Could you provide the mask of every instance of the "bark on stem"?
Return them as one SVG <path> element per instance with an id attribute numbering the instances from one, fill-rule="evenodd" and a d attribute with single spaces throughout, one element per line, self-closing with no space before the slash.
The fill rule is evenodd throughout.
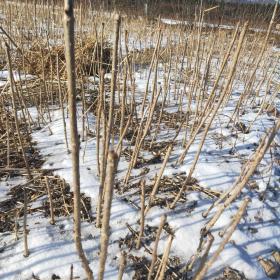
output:
<path id="1" fill-rule="evenodd" d="M 141 240 L 143 236 L 144 232 L 144 228 L 145 214 L 145 180 L 142 180 L 140 186 L 141 184 L 141 212 L 140 225 L 140 229 L 138 238 L 136 248 L 137 249 L 139 250 L 141 245 Z"/>
<path id="2" fill-rule="evenodd" d="M 93 275 L 91 270 L 87 259 L 82 247 L 81 236 L 80 197 L 80 184 L 79 161 L 79 141 L 77 125 L 76 106 L 76 89 L 75 68 L 74 39 L 74 15 L 73 10 L 74 0 L 65 0 L 64 27 L 65 52 L 67 75 L 68 97 L 68 102 L 70 117 L 70 133 L 72 164 L 72 184 L 74 195 L 74 238 L 76 246 L 77 252 L 82 262 L 83 267 L 89 280 L 93 280 Z"/>
<path id="3" fill-rule="evenodd" d="M 154 248 L 152 254 L 152 259 L 150 267 L 148 276 L 148 280 L 151 280 L 153 275 L 154 270 L 156 261 L 157 261 L 157 253 L 158 245 L 160 238 L 161 233 L 166 221 L 166 215 L 163 215 L 161 218 L 160 224 L 157 233 Z"/>
<path id="4" fill-rule="evenodd" d="M 127 261 L 127 256 L 125 252 L 122 252 L 119 265 L 119 269 L 118 280 L 122 280 L 122 279 L 126 265 Z"/>
<path id="5" fill-rule="evenodd" d="M 111 208 L 113 193 L 116 166 L 117 160 L 117 156 L 115 152 L 114 151 L 110 151 L 108 155 L 108 175 L 106 179 L 105 188 L 104 201 L 103 210 L 102 225 L 100 240 L 100 258 L 99 265 L 98 280 L 103 280 L 107 255 L 107 250 L 109 242 L 110 230 L 110 225 L 109 227 L 110 220 Z"/>

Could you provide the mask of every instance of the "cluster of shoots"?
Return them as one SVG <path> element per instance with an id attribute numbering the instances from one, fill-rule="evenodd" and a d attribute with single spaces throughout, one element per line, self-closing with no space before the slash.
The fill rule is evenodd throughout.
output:
<path id="1" fill-rule="evenodd" d="M 20 197 L 21 207 L 15 205 L 11 212 L 15 225 L 16 238 L 19 238 L 18 219 L 23 218 L 24 257 L 28 257 L 28 196 L 25 191 L 37 178 L 44 178 L 51 224 L 55 224 L 55 207 L 53 201 L 53 190 L 45 173 L 40 168 L 40 162 L 35 163 L 32 154 L 34 147 L 31 136 L 33 129 L 44 128 L 51 133 L 52 111 L 61 110 L 64 134 L 65 152 L 71 154 L 74 221 L 74 238 L 77 250 L 88 279 L 93 279 L 93 273 L 82 247 L 81 234 L 81 210 L 84 206 L 81 199 L 80 186 L 80 141 L 87 142 L 92 136 L 96 140 L 96 158 L 97 170 L 100 181 L 98 203 L 92 206 L 95 217 L 95 226 L 100 229 L 100 247 L 98 279 L 103 280 L 109 244 L 111 207 L 117 178 L 121 183 L 121 192 L 128 188 L 135 180 L 133 172 L 137 167 L 143 150 L 152 150 L 160 140 L 163 127 L 168 130 L 157 174 L 151 178 L 151 174 L 145 172 L 137 179 L 139 184 L 139 225 L 136 230 L 128 226 L 135 236 L 135 249 L 139 250 L 144 247 L 145 219 L 154 206 L 161 188 L 162 179 L 167 166 L 183 166 L 193 144 L 199 143 L 192 159 L 190 168 L 178 190 L 170 194 L 169 211 L 177 207 L 185 193 L 194 187 L 194 175 L 205 143 L 217 118 L 232 100 L 234 90 L 239 84 L 244 86 L 239 98 L 234 100 L 234 108 L 228 119 L 227 127 L 233 130 L 239 125 L 243 114 L 250 108 L 257 108 L 258 113 L 246 129 L 250 131 L 261 115 L 268 112 L 278 114 L 274 104 L 280 87 L 275 81 L 279 59 L 271 50 L 278 4 L 276 3 L 265 32 L 251 33 L 248 22 L 235 23 L 230 29 L 214 28 L 205 25 L 205 18 L 220 7 L 199 8 L 194 25 L 166 25 L 159 18 L 152 22 L 147 18 L 130 18 L 117 15 L 96 13 L 90 1 L 90 9 L 82 2 L 74 4 L 72 0 L 65 0 L 65 7 L 53 2 L 46 6 L 45 1 L 16 1 L 0 3 L 0 10 L 4 16 L 0 21 L 1 42 L 0 51 L 0 65 L 8 74 L 8 79 L 0 88 L 0 173 L 18 172 L 27 178 L 27 182 L 21 185 L 24 194 Z M 206 223 L 201 232 L 201 239 L 196 253 L 186 267 L 185 272 L 192 271 L 194 279 L 202 279 L 224 248 L 245 213 L 250 200 L 245 196 L 230 224 L 219 233 L 223 239 L 214 253 L 208 257 L 214 239 L 211 230 L 224 212 L 240 195 L 272 143 L 280 127 L 279 115 L 275 124 L 260 141 L 256 150 L 243 166 L 240 175 L 230 189 L 218 197 L 203 215 L 206 220 L 212 209 L 217 208 L 216 212 Z M 150 252 L 151 263 L 148 269 L 148 279 L 165 279 L 165 273 L 169 266 L 169 256 L 176 233 L 170 234 L 161 258 L 158 253 L 158 245 L 168 217 L 164 214 L 158 227 L 154 244 Z M 121 179 L 118 170 L 125 149 L 130 149 L 128 166 Z M 118 279 L 122 279 L 127 263 L 127 252 L 121 251 Z M 82 134 L 78 133 L 77 101 L 82 109 Z M 91 127 L 88 119 L 89 113 L 95 116 L 95 126 Z M 174 152 L 177 148 L 181 150 L 180 156 L 174 160 Z M 176 113 L 168 113 L 169 107 L 176 108 Z M 145 81 L 140 91 L 138 81 Z M 147 182 L 152 182 L 152 187 L 147 191 Z M 30 111 L 31 107 L 36 109 L 36 116 Z M 88 82 L 90 78 L 93 83 L 91 87 Z M 107 72 L 111 77 L 108 83 Z M 67 120 L 71 125 L 67 129 Z M 73 278 L 73 266 L 70 272 Z"/>

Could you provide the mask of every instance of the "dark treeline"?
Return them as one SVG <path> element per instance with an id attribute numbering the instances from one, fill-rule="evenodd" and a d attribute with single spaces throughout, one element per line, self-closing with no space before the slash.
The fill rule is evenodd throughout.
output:
<path id="1" fill-rule="evenodd" d="M 273 11 L 273 4 L 269 3 L 265 4 L 251 3 L 244 3 L 235 0 L 234 3 L 228 3 L 223 0 L 75 0 L 75 5 L 83 5 L 94 10 L 104 10 L 109 12 L 118 11 L 129 16 L 147 16 L 151 18 L 155 18 L 159 16 L 169 18 L 192 21 L 198 18 L 201 9 L 203 10 L 214 6 L 219 5 L 219 8 L 205 14 L 204 20 L 208 22 L 226 24 L 235 24 L 239 21 L 243 22 L 248 20 L 251 25 L 258 27 L 269 22 Z M 31 2 L 43 2 L 51 5 L 56 4 L 61 5 L 63 1 L 59 0 L 28 0 Z M 276 23 L 280 23 L 280 11 L 276 17 Z"/>
<path id="2" fill-rule="evenodd" d="M 91 5 L 96 9 L 104 9 L 108 11 L 117 10 L 128 14 L 129 15 L 147 15 L 150 17 L 159 17 L 157 16 L 172 18 L 187 20 L 194 20 L 199 14 L 200 8 L 202 5 L 202 9 L 207 9 L 219 4 L 219 8 L 214 10 L 210 13 L 205 15 L 205 21 L 220 23 L 232 23 L 234 24 L 239 21 L 249 20 L 251 25 L 260 26 L 269 22 L 273 11 L 273 4 L 266 4 L 266 5 L 254 3 L 226 3 L 222 0 L 217 1 L 213 0 L 134 0 L 91 0 Z M 277 23 L 280 18 L 280 14 L 278 14 Z"/>

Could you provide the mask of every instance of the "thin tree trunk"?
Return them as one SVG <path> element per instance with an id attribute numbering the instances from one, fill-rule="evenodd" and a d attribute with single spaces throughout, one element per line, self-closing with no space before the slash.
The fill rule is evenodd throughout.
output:
<path id="1" fill-rule="evenodd" d="M 72 183 L 74 195 L 74 237 L 77 251 L 80 258 L 88 279 L 91 280 L 93 279 L 93 275 L 91 270 L 87 259 L 82 247 L 81 236 L 80 197 L 80 184 L 79 161 L 79 141 L 77 124 L 76 107 L 76 92 L 75 69 L 74 41 L 74 25 L 73 0 L 65 0 L 64 28 L 66 66 L 67 70 L 68 90 L 70 121 L 71 150 L 72 160 Z"/>
<path id="2" fill-rule="evenodd" d="M 154 248 L 152 254 L 152 259 L 150 267 L 148 276 L 148 280 L 151 280 L 153 275 L 154 270 L 156 261 L 157 261 L 157 253 L 158 245 L 160 238 L 161 233 L 166 221 L 166 215 L 163 215 L 161 218 L 160 224 L 157 233 Z"/>
<path id="3" fill-rule="evenodd" d="M 101 223 L 101 212 L 103 200 L 103 183 L 104 185 L 106 171 L 108 154 L 113 126 L 114 120 L 114 111 L 116 83 L 117 74 L 118 66 L 118 53 L 119 37 L 120 23 L 121 19 L 119 15 L 116 15 L 115 20 L 115 33 L 113 53 L 112 60 L 112 72 L 111 85 L 110 106 L 107 127 L 107 129 L 104 125 L 103 146 L 102 163 L 100 168 L 101 174 L 101 185 L 99 191 L 99 197 L 97 209 L 97 213 L 96 226 L 99 227 L 101 226 L 100 221 Z M 104 122 L 105 120 L 105 113 L 104 115 Z M 105 111 L 105 105 L 104 107 L 104 113 Z M 104 100 L 105 102 L 105 97 Z"/>
<path id="4" fill-rule="evenodd" d="M 126 265 L 127 261 L 127 256 L 125 252 L 122 252 L 119 265 L 119 269 L 118 280 L 122 280 L 122 279 Z"/>
<path id="5" fill-rule="evenodd" d="M 28 234 L 27 227 L 27 198 L 26 189 L 24 186 L 24 210 L 23 227 L 24 243 L 24 252 L 23 256 L 26 257 L 30 256 L 29 255 L 28 244 L 28 240 L 27 236 Z"/>
<path id="6" fill-rule="evenodd" d="M 104 73 L 103 69 L 100 73 L 100 79 L 99 100 L 98 113 L 97 120 L 97 124 L 96 128 L 97 132 L 96 136 L 97 138 L 97 154 L 98 168 L 98 172 L 100 176 L 100 182 L 98 198 L 97 206 L 96 221 L 96 227 L 100 228 L 101 226 L 101 219 L 103 200 L 103 191 L 104 187 L 105 175 L 106 172 L 104 164 L 105 158 L 105 150 L 106 150 L 105 146 L 107 130 L 106 129 L 106 119 L 104 102 L 105 98 L 104 93 Z M 100 135 L 101 119 L 103 119 L 103 125 L 102 146 L 102 154 L 101 163 L 100 160 Z"/>
<path id="7" fill-rule="evenodd" d="M 114 151 L 110 151 L 108 155 L 108 175 L 106 179 L 104 200 L 103 210 L 102 225 L 100 241 L 100 260 L 99 265 L 98 280 L 103 280 L 104 277 L 105 267 L 107 256 L 107 250 L 109 242 L 110 230 L 110 225 L 109 227 L 110 220 L 111 208 L 113 193 L 113 191 L 115 175 L 117 159 L 117 155 Z"/>
<path id="8" fill-rule="evenodd" d="M 141 244 L 141 240 L 143 236 L 144 232 L 144 228 L 145 214 L 145 180 L 142 180 L 140 186 L 141 184 L 141 212 L 140 225 L 140 229 L 138 238 L 136 246 L 136 250 L 137 248 L 139 251 Z"/>
<path id="9" fill-rule="evenodd" d="M 55 224 L 54 213 L 52 199 L 52 194 L 49 183 L 47 175 L 45 178 L 47 191 L 49 200 L 50 217 L 50 224 L 54 225 Z"/>
<path id="10" fill-rule="evenodd" d="M 115 98 L 116 82 L 118 66 L 118 48 L 119 40 L 120 20 L 120 16 L 116 14 L 115 21 L 115 31 L 114 45 L 112 61 L 112 71 L 111 86 L 110 107 L 108 121 L 105 146 L 105 155 L 103 164 L 106 169 L 107 164 L 107 160 L 109 149 L 112 131 L 114 120 L 113 122 L 114 116 L 114 110 Z M 105 175 L 104 173 L 103 176 Z"/>
<path id="11" fill-rule="evenodd" d="M 164 253 L 162 258 L 162 262 L 161 262 L 159 270 L 158 269 L 159 277 L 155 279 L 162 280 L 164 279 L 165 271 L 168 261 L 170 251 L 172 243 L 174 236 L 170 235 L 168 241 L 167 240 L 167 245 Z"/>

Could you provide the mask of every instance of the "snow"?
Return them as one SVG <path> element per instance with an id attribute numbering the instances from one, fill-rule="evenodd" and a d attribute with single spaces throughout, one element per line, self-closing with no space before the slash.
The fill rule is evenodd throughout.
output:
<path id="1" fill-rule="evenodd" d="M 71 217 L 58 219 L 55 226 L 51 226 L 46 219 L 39 212 L 28 217 L 30 255 L 27 259 L 22 257 L 23 248 L 22 241 L 14 242 L 12 236 L 1 236 L 5 243 L 4 247 L 9 247 L 1 254 L 5 262 L 0 262 L 0 279 L 29 279 L 33 273 L 43 279 L 49 279 L 53 273 L 64 279 L 70 275 L 70 264 L 74 264 L 74 275 L 83 275 L 72 237 L 73 225 Z M 273 200 L 264 205 L 255 194 L 248 209 L 247 214 L 232 237 L 233 242 L 227 245 L 225 249 L 208 273 L 208 277 L 212 279 L 226 265 L 244 272 L 249 279 L 266 279 L 264 272 L 257 262 L 257 258 L 260 254 L 268 255 L 273 248 L 280 248 L 280 239 L 274 238 L 280 235 L 278 201 Z M 247 158 L 252 152 L 253 143 L 258 142 L 265 129 L 273 124 L 270 117 L 262 115 L 249 134 L 245 134 L 235 144 L 236 154 L 229 156 L 228 152 L 232 144 L 231 140 L 223 142 L 223 147 L 219 150 L 213 137 L 218 130 L 213 128 L 206 142 L 194 175 L 201 186 L 221 191 L 225 191 L 230 188 L 240 172 L 241 166 L 240 157 Z M 200 232 L 205 222 L 200 214 L 210 206 L 211 201 L 196 191 L 188 194 L 188 203 L 178 206 L 174 212 L 157 207 L 153 207 L 148 214 L 146 222 L 150 225 L 158 225 L 160 215 L 166 212 L 170 226 L 175 230 L 175 238 L 172 246 L 171 255 L 175 255 L 186 261 L 195 253 L 199 242 Z M 63 126 L 61 110 L 57 108 L 52 111 L 52 122 L 48 125 L 53 134 L 49 134 L 47 127 L 33 133 L 33 138 L 45 160 L 43 168 L 60 168 L 53 173 L 59 175 L 71 184 L 71 159 L 64 142 Z M 111 233 L 106 273 L 106 279 L 117 279 L 117 262 L 115 258 L 120 252 L 117 243 L 120 237 L 124 238 L 128 232 L 125 223 L 129 223 L 133 227 L 138 227 L 136 222 L 140 212 L 125 202 L 116 194 L 113 199 L 110 225 Z M 88 139 L 87 143 L 82 141 L 80 155 L 81 191 L 91 198 L 93 210 L 97 204 L 99 181 L 97 176 L 96 151 L 95 139 Z M 97 274 L 99 239 L 99 231 L 94 225 L 83 221 L 82 228 L 83 244 L 92 269 Z M 229 223 L 239 204 L 237 201 L 225 212 L 217 223 L 213 231 L 215 238 L 210 254 L 215 251 L 222 239 L 217 235 L 218 231 Z M 187 156 L 183 165 L 177 171 L 188 171 L 199 142 L 199 136 Z M 182 152 L 179 146 L 174 152 L 164 174 L 172 174 L 174 170 L 171 165 Z M 261 191 L 266 188 L 267 180 L 267 175 L 254 178 L 260 186 Z M 127 162 L 121 159 L 118 177 L 122 176 L 127 167 Z M 268 154 L 260 164 L 260 169 L 265 169 L 270 162 L 270 158 Z M 95 128 L 95 117 L 89 114 L 89 129 Z M 271 178 L 270 185 L 279 185 L 279 174 Z M 185 211 L 194 201 L 198 203 L 191 214 Z M 164 250 L 166 236 L 161 241 L 159 248 L 160 253 Z M 81 107 L 78 111 L 79 121 L 79 129 L 81 134 Z M 263 218 L 262 223 L 255 223 L 257 214 Z M 225 136 L 231 134 L 223 125 L 222 132 Z M 247 230 L 252 227 L 258 230 L 253 235 Z M 153 175 L 159 170 L 160 165 L 154 165 Z M 131 272 L 127 272 L 125 279 L 131 279 Z M 249 116 L 245 116 L 244 121 L 249 121 Z M 69 122 L 67 118 L 67 131 L 69 131 Z M 34 107 L 30 113 L 35 114 Z M 85 156 L 82 156 L 86 145 Z M 181 141 L 182 135 L 177 140 Z"/>
<path id="2" fill-rule="evenodd" d="M 16 82 L 20 80 L 20 78 L 23 80 L 29 80 L 35 78 L 35 76 L 27 74 L 28 75 L 21 74 L 23 73 L 19 74 L 17 71 L 13 71 L 13 75 L 14 79 Z M 3 86 L 1 85 L 6 84 L 6 82 L 9 76 L 9 71 L 7 70 L 1 70 L 0 73 L 0 86 Z"/>
<path id="3" fill-rule="evenodd" d="M 4 238 L 7 247 L 2 254 L 2 259 L 9 259 L 5 262 L 5 266 L 0 260 L 0 279 L 15 279 L 16 276 L 20 276 L 20 279 L 30 279 L 33 273 L 41 279 L 49 279 L 54 274 L 58 275 L 63 279 L 69 277 L 71 263 L 74 267 L 74 275 L 83 275 L 84 272 L 79 262 L 73 239 L 73 223 L 72 218 L 68 218 L 58 219 L 55 226 L 50 225 L 47 219 L 41 214 L 36 214 L 28 217 L 28 228 L 30 232 L 28 240 L 31 255 L 27 258 L 23 258 L 23 248 L 21 240 L 15 243 L 11 235 Z M 54 135 L 49 135 L 49 130 L 45 127 L 33 134 L 33 139 L 37 142 L 37 146 L 46 160 L 42 168 L 60 168 L 53 173 L 62 177 L 69 183 L 71 183 L 71 155 L 66 152 L 66 147 L 64 143 L 63 124 L 60 110 L 55 110 L 52 117 L 53 121 L 49 126 Z M 98 196 L 99 183 L 96 173 L 96 151 L 95 140 L 88 141 L 85 156 L 83 159 L 83 151 L 86 143 L 82 143 L 81 148 L 81 164 L 80 168 L 81 180 L 81 192 L 83 192 L 92 199 L 92 205 L 96 205 Z M 111 228 L 112 232 L 111 239 L 116 240 L 125 233 L 124 227 L 125 221 L 131 225 L 135 224 L 135 215 L 138 215 L 134 208 L 116 198 L 112 202 Z M 97 274 L 98 260 L 99 236 L 99 230 L 95 228 L 94 224 L 84 222 L 82 228 L 82 233 L 83 245 L 86 250 L 87 256 L 91 264 L 94 274 Z M 106 279 L 116 279 L 117 271 L 115 263 L 115 267 L 108 266 L 106 273 Z M 117 243 L 111 242 L 109 255 L 112 258 L 120 252 Z M 90 125 L 94 125 L 94 119 L 90 117 Z M 30 111 L 35 114 L 33 107 Z M 13 244 L 13 246 L 8 246 L 8 244 Z"/>
<path id="4" fill-rule="evenodd" d="M 272 164 L 270 152 L 279 153 L 280 132 L 275 141 L 278 145 L 270 148 L 252 179 L 257 183 L 260 189 L 252 193 L 245 189 L 244 193 L 248 194 L 252 201 L 229 243 L 209 271 L 206 279 L 214 279 L 226 265 L 243 272 L 248 279 L 260 280 L 268 279 L 257 261 L 258 256 L 268 257 L 273 249 L 280 248 L 280 230 L 279 223 L 280 211 L 279 202 L 280 170 L 278 164 Z M 68 279 L 70 274 L 70 265 L 74 265 L 74 276 L 85 277 L 80 261 L 77 255 L 73 238 L 73 216 L 56 218 L 56 225 L 51 225 L 43 213 L 38 212 L 28 215 L 28 239 L 30 256 L 24 259 L 22 237 L 16 242 L 12 234 L 0 234 L 0 247 L 4 249 L 1 253 L 0 266 L 0 279 L 31 279 L 33 274 L 43 280 L 52 278 L 53 273 L 63 279 Z M 226 125 L 232 113 L 240 95 L 234 93 L 242 92 L 243 85 L 235 85 L 233 94 L 224 111 L 219 114 L 212 126 L 203 148 L 199 161 L 193 175 L 198 181 L 200 186 L 225 193 L 231 187 L 239 175 L 243 162 L 250 157 L 268 127 L 274 124 L 275 118 L 264 114 L 257 118 L 248 134 L 237 133 Z M 158 226 L 161 215 L 165 213 L 170 227 L 176 232 L 171 251 L 171 255 L 180 257 L 185 264 L 195 254 L 199 243 L 201 229 L 207 221 L 201 214 L 208 209 L 212 202 L 205 194 L 196 191 L 188 192 L 186 203 L 178 205 L 174 211 L 166 208 L 152 207 L 147 216 L 146 223 L 152 226 Z M 51 111 L 52 121 L 47 126 L 33 132 L 32 137 L 45 161 L 42 169 L 55 169 L 54 174 L 64 178 L 71 186 L 71 154 L 67 153 L 64 137 L 62 114 L 59 108 L 53 107 Z M 117 279 L 120 250 L 118 241 L 129 233 L 126 222 L 138 231 L 140 212 L 124 200 L 130 195 L 122 195 L 115 193 L 113 198 L 110 224 L 111 232 L 105 279 Z M 81 143 L 80 158 L 81 192 L 91 198 L 92 211 L 94 215 L 98 199 L 99 179 L 97 175 L 96 146 L 95 138 L 89 138 Z M 100 232 L 93 223 L 82 222 L 82 235 L 83 245 L 95 278 L 97 277 Z M 178 143 L 172 153 L 164 174 L 170 176 L 175 173 L 188 172 L 201 139 L 200 133 L 191 147 L 181 167 L 173 168 L 174 164 L 183 151 L 181 145 L 184 135 L 182 130 L 177 139 Z M 228 225 L 239 206 L 241 199 L 237 199 L 223 214 L 213 229 L 215 240 L 210 251 L 210 257 L 218 247 L 221 241 L 218 232 Z M 146 71 L 135 72 L 136 98 L 141 98 L 146 88 Z M 6 198 L 8 190 L 14 185 L 24 182 L 24 177 L 12 180 L 0 182 L 0 201 Z M 247 127 L 257 115 L 257 110 L 245 113 L 240 119 Z M 117 175 L 118 179 L 123 178 L 129 163 L 121 158 Z M 164 129 L 159 134 L 159 142 L 172 138 L 175 131 Z M 161 164 L 147 166 L 151 169 L 148 180 L 153 178 L 160 168 Z M 163 252 L 168 235 L 164 233 L 159 244 L 159 254 Z M 88 129 L 94 132 L 96 119 L 90 112 Z M 8 75 L 7 71 L 0 71 L 0 86 L 6 84 Z M 82 132 L 81 103 L 78 107 L 78 121 L 80 136 Z M 178 106 L 170 100 L 168 112 L 176 112 Z M 132 279 L 133 271 L 127 270 L 123 279 Z M 87 81 L 94 87 L 98 82 L 98 76 Z M 36 107 L 28 110 L 33 117 L 37 115 Z M 29 206 L 33 207 L 47 198 L 43 197 Z M 179 24 L 175 21 L 162 19 L 166 24 Z M 158 83 L 163 83 L 164 79 L 160 69 Z M 263 191 L 266 196 L 265 202 L 260 200 L 259 196 Z M 275 106 L 280 109 L 279 95 L 276 97 Z M 139 206 L 139 198 L 132 198 L 132 202 Z M 133 254 L 145 254 L 142 248 L 139 252 L 133 250 Z M 147 152 L 141 152 L 145 158 L 151 155 Z M 67 130 L 69 134 L 69 119 L 66 119 Z M 216 140 L 222 135 L 222 142 Z M 186 109 L 186 99 L 182 107 Z M 13 76 L 18 79 L 16 71 Z M 31 74 L 25 77 L 32 79 Z M 174 80 L 169 87 L 173 88 Z M 110 79 L 110 73 L 105 78 Z M 262 90 L 260 98 L 264 95 Z M 160 63 L 159 68 L 163 68 Z"/>
<path id="5" fill-rule="evenodd" d="M 205 28 L 217 28 L 227 30 L 233 30 L 237 27 L 233 25 L 222 24 L 218 24 L 205 22 L 200 23 L 202 22 L 187 21 L 175 19 L 166 18 L 162 18 L 161 21 L 162 22 L 165 24 L 174 26 L 179 25 L 180 27 L 180 25 L 184 26 L 184 25 L 188 26 L 193 25 L 197 27 L 199 27 L 201 26 Z M 248 30 L 251 31 L 261 33 L 267 33 L 267 29 L 259 28 L 255 28 L 249 27 Z M 279 35 L 280 33 L 278 30 L 273 30 L 272 28 L 271 34 L 275 34 Z"/>

